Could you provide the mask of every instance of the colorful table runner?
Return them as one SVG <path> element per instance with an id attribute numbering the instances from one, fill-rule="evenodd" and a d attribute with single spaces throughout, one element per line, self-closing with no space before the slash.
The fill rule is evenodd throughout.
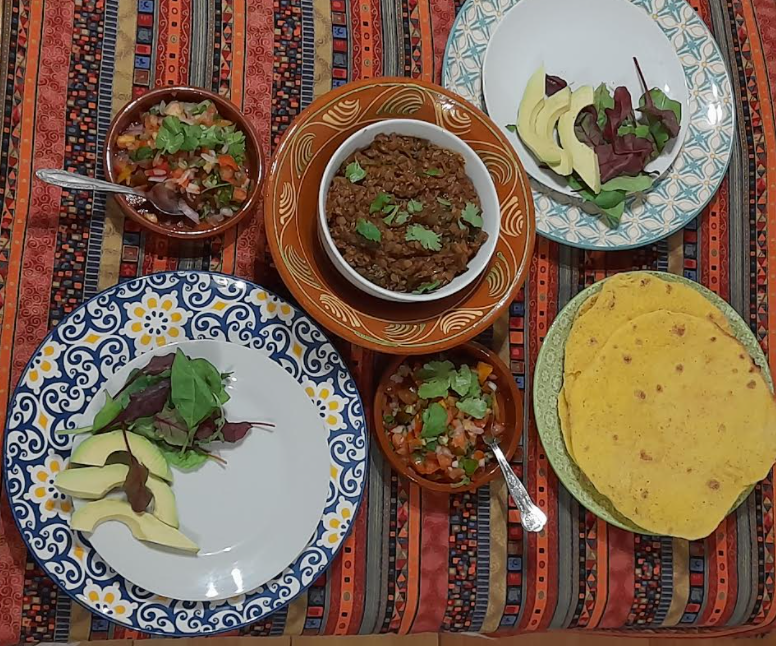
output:
<path id="1" fill-rule="evenodd" d="M 3 0 L 0 58 L 3 80 L 0 144 L 0 304 L 0 411 L 26 362 L 47 331 L 80 303 L 121 279 L 174 268 L 212 269 L 244 276 L 284 293 L 266 249 L 260 214 L 238 232 L 203 243 L 176 243 L 145 235 L 102 196 L 61 191 L 32 179 L 35 168 L 60 167 L 102 177 L 101 148 L 113 111 L 155 85 L 196 84 L 230 96 L 256 125 L 267 153 L 273 150 L 287 125 L 315 97 L 350 80 L 379 75 L 404 75 L 438 81 L 446 38 L 459 4 L 446 0 Z M 242 635 L 465 631 L 503 634 L 556 629 L 732 634 L 767 629 L 776 617 L 774 569 L 773 482 L 769 477 L 709 539 L 695 542 L 634 535 L 609 527 L 579 506 L 557 482 L 530 421 L 513 464 L 551 519 L 546 533 L 526 536 L 501 484 L 453 498 L 426 493 L 391 473 L 377 450 L 373 451 L 368 493 L 352 533 L 335 565 L 301 597 L 266 620 L 233 632 Z M 776 354 L 776 261 L 776 201 L 768 193 L 776 188 L 776 137 L 771 88 L 776 82 L 776 6 L 767 0 L 696 0 L 694 5 L 717 38 L 729 65 L 739 115 L 736 144 L 728 178 L 699 219 L 667 240 L 633 252 L 586 253 L 538 239 L 528 284 L 490 339 L 510 362 L 530 412 L 531 375 L 539 347 L 556 313 L 579 289 L 616 271 L 635 268 L 669 270 L 699 281 L 730 301 L 752 327 L 770 358 Z M 0 643 L 140 638 L 136 633 L 92 615 L 63 595 L 27 555 L 4 498 L 0 512 Z M 340 343 L 367 399 L 372 394 L 376 358 L 368 352 Z"/>

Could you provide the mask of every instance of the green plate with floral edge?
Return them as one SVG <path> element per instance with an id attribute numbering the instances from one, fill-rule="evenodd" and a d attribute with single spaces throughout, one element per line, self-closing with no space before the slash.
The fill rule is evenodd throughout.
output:
<path id="1" fill-rule="evenodd" d="M 600 518 L 615 526 L 633 532 L 644 534 L 651 534 L 636 525 L 616 510 L 608 498 L 598 492 L 568 453 L 562 435 L 558 411 L 558 397 L 563 384 L 563 367 L 566 342 L 573 323 L 582 304 L 602 289 L 605 280 L 591 285 L 576 296 L 563 308 L 551 327 L 541 347 L 534 374 L 533 400 L 537 429 L 547 456 L 559 479 L 569 492 L 585 507 Z M 721 298 L 700 284 L 677 275 L 661 272 L 646 271 L 633 273 L 646 273 L 669 282 L 684 284 L 703 295 L 725 315 L 728 320 L 734 335 L 746 348 L 755 363 L 759 366 L 772 392 L 773 382 L 766 358 L 755 336 L 733 308 Z M 734 511 L 750 494 L 754 487 L 748 487 L 737 500 L 730 511 Z"/>

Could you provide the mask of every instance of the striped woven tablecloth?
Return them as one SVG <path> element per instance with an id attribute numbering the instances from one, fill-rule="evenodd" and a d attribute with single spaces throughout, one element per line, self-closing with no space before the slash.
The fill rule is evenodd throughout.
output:
<path id="1" fill-rule="evenodd" d="M 404 75 L 438 81 L 446 38 L 459 5 L 449 0 L 2 0 L 0 175 L 0 304 L 0 410 L 4 410 L 10 393 L 26 361 L 48 330 L 79 304 L 121 279 L 173 268 L 214 269 L 254 279 L 272 289 L 283 289 L 268 259 L 260 215 L 239 231 L 201 244 L 179 244 L 145 235 L 102 196 L 64 192 L 32 180 L 35 167 L 62 167 L 100 176 L 103 139 L 113 112 L 134 96 L 162 84 L 195 84 L 228 95 L 252 119 L 268 152 L 274 148 L 287 125 L 313 98 L 350 80 L 378 75 Z M 530 423 L 514 464 L 550 517 L 549 530 L 538 536 L 525 536 L 500 484 L 452 497 L 428 494 L 393 474 L 374 450 L 367 496 L 353 530 L 334 566 L 299 599 L 266 620 L 236 632 L 242 635 L 471 631 L 502 634 L 550 629 L 730 633 L 764 630 L 774 622 L 774 491 L 771 477 L 708 539 L 695 542 L 633 535 L 608 526 L 580 507 L 559 485 Z M 508 323 L 498 333 L 521 389 L 528 392 L 537 351 L 556 313 L 580 288 L 613 272 L 634 268 L 670 270 L 701 282 L 732 303 L 750 325 L 771 358 L 776 352 L 776 260 L 776 199 L 769 199 L 769 189 L 776 191 L 776 138 L 771 86 L 776 83 L 776 5 L 770 0 L 697 0 L 695 6 L 714 33 L 729 64 L 739 119 L 731 169 L 717 196 L 694 223 L 665 241 L 633 252 L 585 253 L 538 239 L 527 287 L 510 309 Z M 4 498 L 0 512 L 0 643 L 139 638 L 138 634 L 91 615 L 62 594 L 27 555 Z M 373 355 L 341 343 L 365 395 L 372 393 Z"/>

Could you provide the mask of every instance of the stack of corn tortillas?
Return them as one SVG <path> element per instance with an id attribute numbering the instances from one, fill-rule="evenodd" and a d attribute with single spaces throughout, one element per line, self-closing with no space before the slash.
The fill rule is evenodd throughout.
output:
<path id="1" fill-rule="evenodd" d="M 664 281 L 652 275 L 638 272 L 610 277 L 598 294 L 582 304 L 565 346 L 564 381 L 558 404 L 562 433 L 569 453 L 599 492 L 608 497 L 619 512 L 648 532 L 693 539 L 711 534 L 743 492 L 766 475 L 776 459 L 776 406 L 768 384 L 742 344 L 732 336 L 727 319 L 707 298 L 683 284 Z"/>

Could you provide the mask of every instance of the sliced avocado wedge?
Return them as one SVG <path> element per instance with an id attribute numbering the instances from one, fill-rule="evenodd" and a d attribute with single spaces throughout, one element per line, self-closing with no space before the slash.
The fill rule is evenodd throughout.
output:
<path id="1" fill-rule="evenodd" d="M 558 127 L 561 144 L 571 154 L 573 168 L 592 191 L 597 194 L 601 191 L 600 172 L 597 157 L 593 149 L 578 140 L 576 136 L 574 127 L 578 115 L 581 110 L 594 102 L 594 89 L 590 86 L 583 86 L 573 92 L 571 98 L 571 104 L 569 110 L 560 117 Z"/>
<path id="2" fill-rule="evenodd" d="M 110 455 L 117 452 L 126 451 L 126 445 L 122 430 L 94 435 L 81 443 L 74 451 L 71 457 L 73 463 L 92 466 L 104 466 Z M 172 482 L 172 474 L 163 453 L 147 439 L 139 435 L 126 432 L 132 453 L 138 461 L 148 468 L 152 474 L 168 482 Z"/>
<path id="3" fill-rule="evenodd" d="M 537 136 L 545 141 L 548 146 L 556 148 L 561 160 L 556 164 L 550 163 L 552 170 L 561 175 L 570 175 L 573 169 L 571 153 L 556 144 L 555 137 L 555 128 L 561 116 L 570 109 L 571 101 L 571 91 L 567 86 L 544 100 L 542 107 L 537 116 L 534 128 Z"/>
<path id="4" fill-rule="evenodd" d="M 119 521 L 126 525 L 137 539 L 196 554 L 200 550 L 197 545 L 177 529 L 166 524 L 150 513 L 135 514 L 128 502 L 112 499 L 103 499 L 86 504 L 74 512 L 71 518 L 71 528 L 75 531 L 90 533 L 94 531 L 101 523 L 113 520 Z"/>
<path id="5" fill-rule="evenodd" d="M 530 78 L 526 86 L 518 111 L 517 127 L 518 133 L 522 141 L 540 161 L 550 164 L 557 164 L 561 162 L 561 156 L 558 146 L 553 142 L 549 142 L 535 131 L 535 124 L 545 102 L 545 72 L 542 65 Z"/>
<path id="6" fill-rule="evenodd" d="M 123 484 L 127 477 L 128 467 L 123 464 L 112 464 L 102 467 L 90 467 L 70 468 L 59 473 L 55 481 L 55 486 L 66 495 L 89 500 L 95 500 L 103 498 L 107 493 Z M 163 522 L 175 528 L 179 527 L 179 523 L 174 494 L 168 484 L 153 475 L 149 475 L 146 485 L 153 496 L 153 514 Z"/>

